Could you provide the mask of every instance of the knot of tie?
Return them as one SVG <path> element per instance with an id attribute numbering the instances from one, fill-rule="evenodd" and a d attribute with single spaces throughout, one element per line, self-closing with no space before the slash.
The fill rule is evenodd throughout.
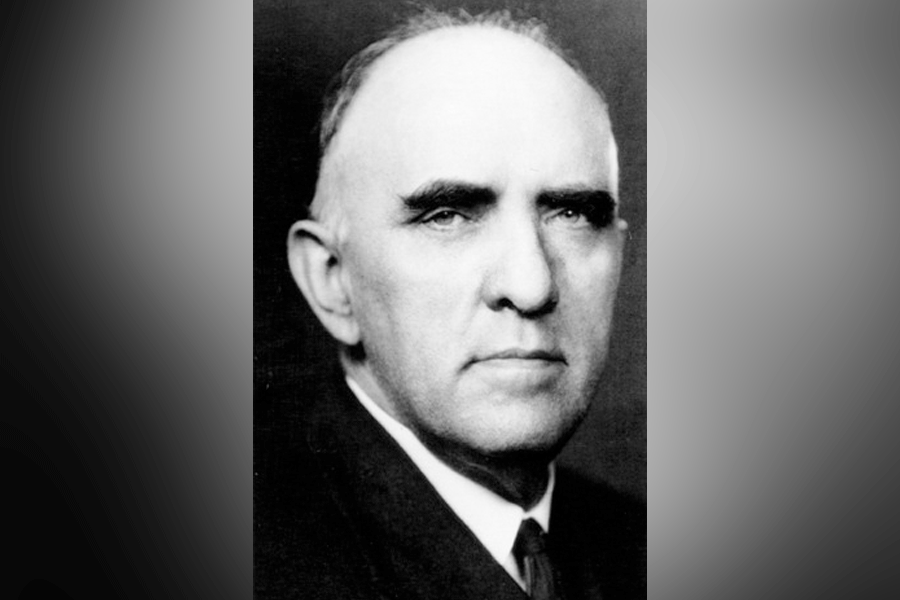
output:
<path id="1" fill-rule="evenodd" d="M 545 553 L 546 551 L 545 533 L 539 524 L 533 519 L 529 518 L 521 523 L 515 543 L 514 548 L 515 555 L 522 557 Z"/>

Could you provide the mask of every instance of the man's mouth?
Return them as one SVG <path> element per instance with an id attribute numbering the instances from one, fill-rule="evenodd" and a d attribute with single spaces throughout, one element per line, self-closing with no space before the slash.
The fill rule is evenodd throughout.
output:
<path id="1" fill-rule="evenodd" d="M 476 356 L 469 364 L 481 364 L 487 366 L 519 368 L 544 368 L 553 364 L 563 365 L 568 364 L 562 352 L 555 350 L 509 348 L 503 350 L 487 352 Z"/>

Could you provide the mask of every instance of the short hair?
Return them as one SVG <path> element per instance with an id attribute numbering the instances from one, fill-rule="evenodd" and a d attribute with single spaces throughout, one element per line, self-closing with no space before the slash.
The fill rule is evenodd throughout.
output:
<path id="1" fill-rule="evenodd" d="M 536 17 L 519 18 L 512 15 L 509 10 L 490 11 L 473 15 L 462 9 L 453 12 L 441 11 L 431 8 L 421 8 L 401 24 L 388 31 L 384 37 L 366 47 L 350 58 L 329 84 L 324 97 L 323 107 L 318 124 L 319 158 L 318 167 L 320 184 L 329 148 L 340 129 L 347 111 L 368 78 L 378 60 L 404 42 L 430 32 L 439 30 L 466 27 L 495 28 L 523 36 L 537 43 L 561 59 L 595 91 L 605 106 L 606 101 L 600 88 L 592 82 L 579 65 L 550 34 L 547 25 Z M 332 212 L 333 206 L 327 208 L 318 186 L 309 212 L 314 217 L 333 221 L 338 215 Z M 323 211 L 332 213 L 327 217 Z"/>

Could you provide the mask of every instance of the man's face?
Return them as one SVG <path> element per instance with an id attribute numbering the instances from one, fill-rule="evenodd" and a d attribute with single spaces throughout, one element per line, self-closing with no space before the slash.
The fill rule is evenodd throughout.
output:
<path id="1" fill-rule="evenodd" d="M 371 381 L 368 391 L 381 406 L 423 437 L 489 454 L 513 450 L 556 450 L 580 422 L 592 398 L 606 356 L 625 227 L 616 219 L 617 171 L 614 143 L 608 119 L 596 94 L 556 56 L 529 40 L 499 30 L 469 29 L 433 32 L 399 46 L 377 65 L 347 114 L 336 142 L 333 179 L 346 220 L 340 253 L 355 318 L 359 326 Z"/>

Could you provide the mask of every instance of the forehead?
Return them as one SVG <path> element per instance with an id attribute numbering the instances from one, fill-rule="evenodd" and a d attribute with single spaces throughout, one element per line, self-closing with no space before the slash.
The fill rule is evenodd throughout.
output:
<path id="1" fill-rule="evenodd" d="M 501 187 L 512 180 L 537 186 L 587 185 L 615 190 L 614 140 L 604 104 L 595 91 L 559 57 L 530 38 L 500 29 L 485 27 L 462 27 L 435 31 L 407 41 L 390 51 L 373 66 L 371 73 L 347 111 L 330 153 L 340 156 L 344 182 L 350 184 L 349 196 L 381 184 L 399 193 L 431 179 L 450 178 Z"/>

